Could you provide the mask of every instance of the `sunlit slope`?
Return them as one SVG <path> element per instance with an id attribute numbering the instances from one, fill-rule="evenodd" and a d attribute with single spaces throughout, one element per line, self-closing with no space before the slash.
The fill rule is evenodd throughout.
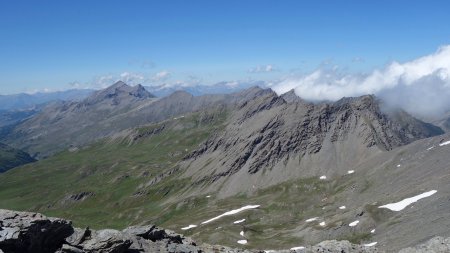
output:
<path id="1" fill-rule="evenodd" d="M 142 128 L 123 132 L 112 138 L 106 139 L 79 150 L 73 149 L 58 154 L 52 157 L 33 164 L 14 169 L 0 176 L 0 208 L 37 211 L 50 215 L 64 217 L 73 220 L 79 226 L 88 225 L 98 227 L 121 227 L 157 217 L 161 211 L 161 206 L 164 202 L 167 195 L 176 193 L 178 189 L 183 188 L 183 182 L 170 179 L 170 174 L 176 170 L 176 163 L 201 142 L 205 140 L 210 134 L 221 129 L 226 116 L 226 111 L 216 111 L 207 113 L 197 113 L 169 120 Z M 153 187 L 144 187 L 151 184 L 152 180 L 158 180 L 158 176 L 165 173 L 169 178 Z"/>

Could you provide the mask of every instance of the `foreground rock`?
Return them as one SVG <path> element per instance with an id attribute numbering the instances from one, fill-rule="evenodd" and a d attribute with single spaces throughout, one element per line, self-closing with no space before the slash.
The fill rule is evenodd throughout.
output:
<path id="1" fill-rule="evenodd" d="M 325 241 L 313 246 L 291 250 L 252 251 L 204 244 L 199 245 L 192 239 L 168 230 L 159 228 L 153 225 L 130 227 L 121 231 L 109 229 L 97 230 L 74 228 L 71 222 L 63 219 L 47 217 L 41 214 L 28 212 L 19 212 L 0 209 L 0 253 L 16 253 L 20 252 L 47 253 L 131 253 L 145 252 L 198 253 L 254 253 L 271 252 L 276 253 L 299 252 L 306 253 L 319 252 L 331 252 L 350 253 L 354 252 L 367 253 L 383 252 L 374 247 L 369 247 L 352 244 L 347 241 Z M 450 252 L 450 238 L 437 237 L 424 244 L 413 248 L 403 249 L 400 253 L 413 252 Z"/>
<path id="2" fill-rule="evenodd" d="M 109 229 L 97 230 L 74 228 L 71 222 L 63 219 L 54 218 L 50 218 L 38 213 L 12 211 L 0 209 L 0 252 L 9 253 L 27 252 L 40 253 L 98 253 L 112 253 L 165 252 L 193 253 L 200 252 L 227 252 L 231 253 L 250 252 L 245 250 L 233 249 L 220 246 L 202 245 L 198 245 L 192 239 L 183 236 L 172 231 L 159 228 L 153 225 L 134 227 L 130 227 L 122 231 Z"/>

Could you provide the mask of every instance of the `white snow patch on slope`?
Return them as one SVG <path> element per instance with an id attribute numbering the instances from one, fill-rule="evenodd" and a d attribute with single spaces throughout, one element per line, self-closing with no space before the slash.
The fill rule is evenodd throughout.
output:
<path id="1" fill-rule="evenodd" d="M 308 219 L 304 222 L 308 222 L 306 223 L 315 221 L 319 218 L 317 217 L 315 217 L 313 218 Z"/>
<path id="2" fill-rule="evenodd" d="M 341 206 L 338 208 L 342 210 L 346 209 L 346 206 Z"/>
<path id="3" fill-rule="evenodd" d="M 301 246 L 297 246 L 299 247 L 293 247 L 289 249 L 292 250 L 294 251 L 297 250 L 305 249 L 305 247 Z"/>
<path id="4" fill-rule="evenodd" d="M 189 225 L 189 226 L 181 228 L 183 230 L 187 230 L 197 227 L 197 225 Z"/>
<path id="5" fill-rule="evenodd" d="M 427 148 L 428 151 L 433 149 L 434 147 L 435 146 L 430 146 L 432 147 Z"/>
<path id="6" fill-rule="evenodd" d="M 402 166 L 400 165 L 399 163 L 396 167 L 398 168 Z"/>
<path id="7" fill-rule="evenodd" d="M 448 145 L 450 144 L 450 141 L 445 141 L 447 142 L 440 143 L 439 146 L 443 146 Z"/>
<path id="8" fill-rule="evenodd" d="M 369 232 L 371 233 L 375 233 L 376 229 L 373 229 Z"/>
<path id="9" fill-rule="evenodd" d="M 320 176 L 319 179 L 322 180 L 324 180 L 328 178 L 324 175 L 322 176 Z"/>
<path id="10" fill-rule="evenodd" d="M 436 193 L 438 191 L 434 190 L 433 190 L 426 192 L 413 197 L 407 198 L 399 202 L 387 204 L 382 206 L 379 206 L 379 208 L 385 208 L 389 209 L 393 211 L 400 211 L 407 207 L 409 205 L 416 202 L 421 199 L 424 198 L 428 197 Z"/>
<path id="11" fill-rule="evenodd" d="M 353 170 L 350 170 L 346 173 L 348 174 L 352 174 L 356 171 Z"/>
<path id="12" fill-rule="evenodd" d="M 245 240 L 238 240 L 237 243 L 240 244 L 244 245 L 247 244 L 247 240 L 243 239 Z"/>
<path id="13" fill-rule="evenodd" d="M 243 238 L 244 235 L 244 231 L 241 231 L 240 234 Z"/>
<path id="14" fill-rule="evenodd" d="M 323 227 L 327 224 L 323 221 L 324 222 L 320 222 L 319 225 Z"/>
<path id="15" fill-rule="evenodd" d="M 207 194 L 206 198 L 210 198 L 212 196 L 208 195 Z"/>
<path id="16" fill-rule="evenodd" d="M 371 247 L 376 245 L 378 243 L 376 242 L 371 242 L 373 243 L 363 244 L 363 246 L 367 247 Z"/>
<path id="17" fill-rule="evenodd" d="M 359 222 L 359 220 L 357 220 L 352 222 L 348 225 L 351 227 L 352 227 L 356 226 Z"/>
<path id="18" fill-rule="evenodd" d="M 238 209 L 232 210 L 224 213 L 220 215 L 203 222 L 200 224 L 205 224 L 216 220 L 221 218 L 225 216 L 228 216 L 236 214 L 245 210 L 252 209 L 254 209 L 260 207 L 260 205 L 248 205 L 243 207 L 242 207 Z"/>
<path id="19" fill-rule="evenodd" d="M 243 222 L 247 219 L 240 219 L 242 220 L 238 220 L 233 222 L 234 224 L 238 224 Z"/>

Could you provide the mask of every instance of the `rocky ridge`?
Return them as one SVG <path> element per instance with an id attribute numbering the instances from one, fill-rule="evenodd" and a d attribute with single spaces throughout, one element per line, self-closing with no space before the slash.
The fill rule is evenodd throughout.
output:
<path id="1" fill-rule="evenodd" d="M 232 108 L 246 101 L 254 98 L 268 91 L 257 87 L 250 88 L 233 94 L 227 94 L 205 95 L 196 97 L 184 91 L 177 91 L 168 96 L 161 98 L 157 98 L 146 90 L 143 86 L 139 85 L 132 87 L 120 81 L 105 89 L 97 91 L 88 97 L 80 101 L 62 102 L 56 102 L 49 105 L 36 114 L 8 130 L 8 134 L 0 137 L 3 142 L 22 149 L 39 158 L 44 158 L 70 147 L 81 147 L 105 137 L 110 136 L 127 129 L 161 121 L 205 109 L 222 108 Z"/>
<path id="2" fill-rule="evenodd" d="M 315 176 L 309 172 L 321 173 L 320 168 L 326 168 L 330 171 L 337 172 L 361 162 L 374 154 L 402 146 L 417 140 L 444 133 L 441 129 L 416 119 L 405 112 L 393 114 L 382 111 L 380 104 L 376 97 L 369 95 L 353 98 L 345 98 L 333 103 L 309 103 L 299 98 L 292 92 L 279 96 L 271 90 L 266 91 L 256 98 L 243 102 L 232 115 L 225 130 L 213 136 L 185 158 L 186 176 L 195 178 L 195 185 L 205 185 L 213 182 L 220 181 L 217 186 L 237 173 L 244 180 L 249 180 L 241 174 L 261 176 L 268 171 L 277 171 L 282 169 L 287 176 L 282 178 L 280 173 L 274 173 L 269 178 L 266 173 L 264 177 L 276 184 L 292 176 L 299 177 L 298 173 L 305 172 L 302 176 Z M 232 186 L 237 190 L 246 190 L 236 186 L 248 184 L 237 183 Z M 311 170 L 310 167 L 316 167 L 318 171 Z M 230 196 L 238 191 L 230 191 Z"/>

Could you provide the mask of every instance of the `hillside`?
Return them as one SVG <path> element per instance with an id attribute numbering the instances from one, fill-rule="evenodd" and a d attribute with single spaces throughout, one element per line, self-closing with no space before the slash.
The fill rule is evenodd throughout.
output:
<path id="1" fill-rule="evenodd" d="M 106 89 L 97 91 L 90 96 L 79 102 L 62 102 L 52 103 L 37 114 L 9 130 L 8 135 L 3 138 L 3 142 L 20 148 L 40 158 L 44 158 L 71 147 L 80 147 L 124 130 L 130 128 L 157 122 L 207 108 L 232 107 L 241 102 L 258 95 L 262 90 L 258 88 L 252 88 L 233 94 L 206 95 L 197 97 L 182 91 L 178 91 L 164 98 L 156 98 L 139 85 L 132 87 L 122 82 L 118 82 Z"/>
<path id="2" fill-rule="evenodd" d="M 364 96 L 356 98 L 345 98 L 333 103 L 314 104 L 299 100 L 288 99 L 288 101 L 272 92 L 249 101 L 233 113 L 225 130 L 207 141 L 183 162 L 186 177 L 191 177 L 195 180 L 194 184 L 206 186 L 201 191 L 219 191 L 222 196 L 230 196 L 241 192 L 281 183 L 291 178 L 312 177 L 323 174 L 336 175 L 345 173 L 349 168 L 359 164 L 376 154 L 410 143 L 416 140 L 444 133 L 441 129 L 418 120 L 404 112 L 392 116 L 383 112 L 380 108 L 379 102 L 374 96 Z"/>
<path id="3" fill-rule="evenodd" d="M 417 120 L 405 113 L 395 116 L 384 113 L 375 97 L 346 98 L 334 103 L 311 104 L 293 97 L 279 96 L 269 90 L 254 88 L 233 95 L 205 97 L 198 99 L 184 92 L 175 92 L 170 99 L 160 100 L 158 108 L 172 115 L 187 110 L 199 110 L 142 127 L 119 131 L 106 138 L 83 147 L 75 147 L 33 164 L 17 168 L 0 175 L 0 208 L 37 211 L 49 215 L 72 219 L 76 226 L 91 226 L 95 228 L 123 228 L 130 225 L 151 223 L 163 226 L 188 235 L 199 241 L 236 247 L 243 234 L 248 243 L 239 246 L 252 249 L 284 249 L 304 244 L 311 245 L 330 239 L 344 239 L 356 243 L 378 242 L 380 249 L 398 249 L 414 245 L 435 235 L 449 236 L 448 202 L 445 198 L 450 192 L 446 179 L 448 168 L 449 135 L 425 138 L 442 133 L 440 129 Z M 438 192 L 399 212 L 378 207 L 433 190 Z M 211 98 L 234 105 L 210 107 L 206 112 L 203 105 L 211 104 Z"/>
<path id="4" fill-rule="evenodd" d="M 222 124 L 226 116 L 226 111 L 212 111 L 212 112 L 196 113 L 187 116 L 169 120 L 137 129 L 128 130 L 80 149 L 75 148 L 65 151 L 47 159 L 6 172 L 0 179 L 0 208 L 7 208 L 21 210 L 38 210 L 50 215 L 66 217 L 74 220 L 78 226 L 89 225 L 95 227 L 104 226 L 118 228 L 152 218 L 161 215 L 165 195 L 178 193 L 185 181 L 178 181 L 167 180 L 148 191 L 145 186 L 157 181 L 161 174 L 168 173 L 174 173 L 178 169 L 177 162 L 214 132 L 222 128 Z M 162 219 L 170 217 L 171 213 L 166 213 L 167 217 Z"/>
<path id="5" fill-rule="evenodd" d="M 2 173 L 8 170 L 18 166 L 33 162 L 36 161 L 30 155 L 20 150 L 15 149 L 5 144 L 1 143 L 0 144 L 0 173 Z"/>

